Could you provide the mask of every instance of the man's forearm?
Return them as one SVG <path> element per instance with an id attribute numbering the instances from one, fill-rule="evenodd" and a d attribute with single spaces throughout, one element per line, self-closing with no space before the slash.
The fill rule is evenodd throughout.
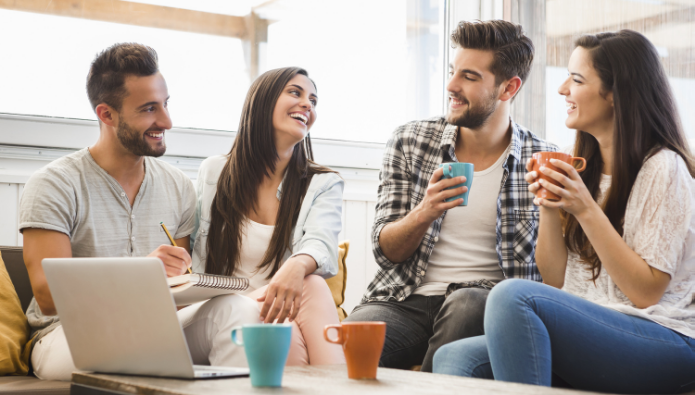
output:
<path id="1" fill-rule="evenodd" d="M 403 262 L 413 255 L 419 247 L 421 242 L 431 223 L 419 219 L 419 210 L 417 208 L 400 220 L 389 224 L 383 227 L 379 236 L 379 243 L 380 247 L 387 259 L 394 263 L 399 263 Z"/>

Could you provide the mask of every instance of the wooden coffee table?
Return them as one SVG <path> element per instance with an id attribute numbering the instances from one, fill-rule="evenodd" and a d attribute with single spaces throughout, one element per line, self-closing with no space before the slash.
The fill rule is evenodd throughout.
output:
<path id="1" fill-rule="evenodd" d="M 71 395 L 140 394 L 152 395 L 193 394 L 215 395 L 220 394 L 323 394 L 335 395 L 408 394 L 464 394 L 468 395 L 487 394 L 496 394 L 543 395 L 547 394 L 586 395 L 591 393 L 581 391 L 533 386 L 418 372 L 379 368 L 376 380 L 348 380 L 346 365 L 326 365 L 324 366 L 286 367 L 284 375 L 282 388 L 252 388 L 249 378 L 188 380 L 82 373 L 73 373 Z"/>

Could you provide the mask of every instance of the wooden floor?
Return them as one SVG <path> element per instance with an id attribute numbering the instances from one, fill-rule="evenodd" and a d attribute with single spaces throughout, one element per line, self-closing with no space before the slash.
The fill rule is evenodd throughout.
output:
<path id="1" fill-rule="evenodd" d="M 181 380 L 143 377 L 77 373 L 73 374 L 73 383 L 106 390 L 111 393 L 159 395 L 179 394 L 183 395 L 196 394 L 216 395 L 227 394 L 318 394 L 327 395 L 416 394 L 441 395 L 462 394 L 468 395 L 497 394 L 540 395 L 549 394 L 586 395 L 590 392 L 533 386 L 417 372 L 379 368 L 377 380 L 348 380 L 345 364 L 332 366 L 300 367 L 286 367 L 282 388 L 252 388 L 249 378 L 194 380 Z"/>

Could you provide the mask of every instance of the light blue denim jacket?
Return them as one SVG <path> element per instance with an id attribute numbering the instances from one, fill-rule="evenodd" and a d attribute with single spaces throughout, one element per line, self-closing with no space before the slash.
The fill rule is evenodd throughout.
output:
<path id="1" fill-rule="evenodd" d="M 292 251 L 286 252 L 283 262 L 295 255 L 306 254 L 314 258 L 318 267 L 314 273 L 324 278 L 334 277 L 338 271 L 338 235 L 342 227 L 342 206 L 344 182 L 336 173 L 314 174 L 301 207 L 297 222 L 292 235 Z M 226 154 L 207 158 L 200 166 L 196 187 L 197 203 L 194 229 L 191 235 L 193 271 L 202 273 L 205 269 L 207 239 L 211 217 L 210 212 L 212 201 L 216 193 L 218 180 L 227 159 Z M 281 197 L 282 183 L 277 190 L 277 199 Z"/>

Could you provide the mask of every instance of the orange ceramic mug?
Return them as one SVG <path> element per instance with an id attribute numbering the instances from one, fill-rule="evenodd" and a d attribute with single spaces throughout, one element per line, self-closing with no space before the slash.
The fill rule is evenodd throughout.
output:
<path id="1" fill-rule="evenodd" d="M 586 169 L 586 159 L 579 157 L 573 157 L 569 154 L 558 152 L 539 152 L 532 155 L 531 163 L 532 171 L 535 171 L 538 175 L 538 177 L 562 188 L 561 184 L 553 179 L 540 172 L 540 167 L 543 166 L 558 172 L 566 176 L 566 172 L 554 166 L 550 162 L 551 159 L 557 159 L 572 165 L 576 167 L 574 162 L 581 161 L 581 167 L 576 169 L 578 173 Z M 556 201 L 560 199 L 560 197 L 544 188 L 542 187 L 536 191 L 536 197 Z"/>
<path id="2" fill-rule="evenodd" d="M 386 330 L 386 322 L 343 322 L 345 323 L 334 325 L 327 325 L 324 329 L 324 337 L 326 341 L 333 343 L 342 345 L 347 363 L 348 374 L 348 378 L 353 379 L 376 379 L 377 369 L 384 343 Z M 338 335 L 336 339 L 330 339 L 327 332 L 331 329 L 335 329 Z"/>

